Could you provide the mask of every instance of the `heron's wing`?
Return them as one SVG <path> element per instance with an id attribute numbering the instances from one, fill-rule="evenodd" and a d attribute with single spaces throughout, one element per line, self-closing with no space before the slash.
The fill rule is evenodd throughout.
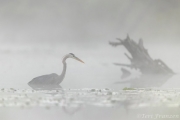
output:
<path id="1" fill-rule="evenodd" d="M 51 74 L 39 76 L 31 80 L 28 84 L 37 84 L 41 85 L 42 84 L 43 85 L 44 84 L 48 85 L 46 84 L 52 84 L 57 80 L 58 76 L 57 74 L 53 73 Z"/>

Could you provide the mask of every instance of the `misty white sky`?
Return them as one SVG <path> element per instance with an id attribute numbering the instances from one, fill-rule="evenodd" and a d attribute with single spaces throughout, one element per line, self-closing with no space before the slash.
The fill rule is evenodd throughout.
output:
<path id="1" fill-rule="evenodd" d="M 109 40 L 119 37 L 124 38 L 127 34 L 127 33 L 135 39 L 143 38 L 146 42 L 147 41 L 179 42 L 180 32 L 180 0 L 89 0 L 87 1 L 81 0 L 20 0 L 14 1 L 10 0 L 0 1 L 0 40 L 2 43 L 7 42 L 12 43 L 26 43 L 55 44 L 71 46 L 82 47 L 86 48 L 90 46 L 93 47 L 100 45 L 101 43 L 105 43 Z"/>

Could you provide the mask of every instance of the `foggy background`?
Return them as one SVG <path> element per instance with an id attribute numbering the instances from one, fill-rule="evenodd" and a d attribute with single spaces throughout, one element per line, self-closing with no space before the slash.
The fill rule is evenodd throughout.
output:
<path id="1" fill-rule="evenodd" d="M 30 0 L 20 0 L 14 1 L 9 0 L 5 1 L 0 1 L 0 64 L 0 87 L 31 88 L 26 84 L 33 78 L 41 75 L 53 73 L 61 74 L 62 66 L 61 60 L 64 55 L 68 53 L 73 53 L 86 63 L 82 64 L 74 60 L 68 59 L 67 64 L 68 66 L 66 76 L 61 85 L 64 88 L 92 88 L 122 88 L 128 85 L 117 85 L 113 82 L 120 81 L 121 74 L 120 67 L 114 66 L 112 62 L 129 63 L 128 59 L 124 56 L 125 48 L 122 46 L 115 48 L 108 44 L 109 41 L 117 41 L 114 39 L 118 37 L 124 39 L 128 33 L 133 40 L 138 41 L 141 37 L 144 41 L 144 45 L 153 59 L 160 58 L 171 68 L 178 74 L 180 71 L 180 59 L 179 55 L 180 47 L 180 33 L 180 0 L 120 0 L 91 0 L 87 1 L 81 0 L 50 0 L 38 0 L 34 1 Z M 167 83 L 162 86 L 164 87 L 179 87 L 179 76 L 175 74 Z"/>

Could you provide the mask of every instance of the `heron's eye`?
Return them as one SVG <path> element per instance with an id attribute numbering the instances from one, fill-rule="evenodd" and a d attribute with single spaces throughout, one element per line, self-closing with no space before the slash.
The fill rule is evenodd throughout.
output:
<path id="1" fill-rule="evenodd" d="M 75 55 L 73 53 L 69 53 L 74 57 Z"/>

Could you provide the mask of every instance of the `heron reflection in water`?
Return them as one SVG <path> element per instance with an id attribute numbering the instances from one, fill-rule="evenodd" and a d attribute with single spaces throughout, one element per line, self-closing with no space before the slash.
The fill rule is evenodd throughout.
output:
<path id="1" fill-rule="evenodd" d="M 66 72 L 67 65 L 66 62 L 67 57 L 68 58 L 72 58 L 81 62 L 84 63 L 82 60 L 77 57 L 72 53 L 68 53 L 70 54 L 65 55 L 62 61 L 63 65 L 63 70 L 61 74 L 62 75 L 59 75 L 55 73 L 45 75 L 39 76 L 31 80 L 28 84 L 28 85 L 34 89 L 39 88 L 37 87 L 41 88 L 45 88 L 49 89 L 56 88 L 61 88 L 61 86 L 59 85 L 63 80 L 65 76 Z"/>

